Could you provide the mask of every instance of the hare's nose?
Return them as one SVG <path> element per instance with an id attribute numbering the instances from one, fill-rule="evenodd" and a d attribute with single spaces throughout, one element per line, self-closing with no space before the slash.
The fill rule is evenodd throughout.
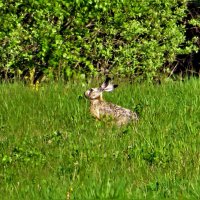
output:
<path id="1" fill-rule="evenodd" d="M 89 97 L 89 95 L 91 92 L 92 91 L 88 90 L 83 94 L 87 97 Z"/>

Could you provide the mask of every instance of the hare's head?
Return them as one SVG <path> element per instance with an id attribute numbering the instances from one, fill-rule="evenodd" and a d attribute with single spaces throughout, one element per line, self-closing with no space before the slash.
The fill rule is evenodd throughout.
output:
<path id="1" fill-rule="evenodd" d="M 114 85 L 110 83 L 110 78 L 106 78 L 105 82 L 98 88 L 92 88 L 86 91 L 85 94 L 85 95 L 88 99 L 93 100 L 97 99 L 98 100 L 102 100 L 102 94 L 104 91 L 109 92 L 111 91 L 119 85 Z"/>

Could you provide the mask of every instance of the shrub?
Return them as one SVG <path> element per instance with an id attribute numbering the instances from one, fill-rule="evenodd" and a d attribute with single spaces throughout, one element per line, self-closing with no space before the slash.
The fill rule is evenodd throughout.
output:
<path id="1" fill-rule="evenodd" d="M 185 27 L 180 23 L 186 14 L 187 4 L 186 0 L 162 0 L 158 1 L 146 0 L 105 0 L 101 1 L 97 0 L 71 0 L 67 1 L 61 0 L 55 0 L 51 1 L 43 0 L 38 1 L 34 0 L 8 0 L 0 3 L 1 22 L 0 33 L 0 65 L 5 68 L 10 68 L 23 70 L 26 68 L 36 68 L 44 71 L 48 74 L 57 78 L 61 76 L 66 79 L 74 75 L 87 74 L 85 75 L 95 74 L 98 72 L 124 75 L 134 77 L 139 75 L 150 80 L 163 68 L 163 64 L 168 63 L 172 63 L 176 58 L 176 54 L 186 54 L 191 52 L 193 48 L 190 42 L 186 43 L 185 34 Z"/>

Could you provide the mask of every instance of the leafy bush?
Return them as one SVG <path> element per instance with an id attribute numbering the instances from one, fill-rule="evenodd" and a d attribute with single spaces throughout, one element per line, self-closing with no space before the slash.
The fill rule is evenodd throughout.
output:
<path id="1" fill-rule="evenodd" d="M 176 58 L 176 54 L 185 54 L 190 53 L 193 49 L 191 44 L 185 42 L 185 27 L 180 23 L 186 14 L 187 4 L 187 0 L 162 0 L 158 1 L 144 0 L 139 1 L 135 0 L 88 0 L 90 1 L 78 0 L 74 1 L 54 0 L 50 2 L 46 0 L 29 0 L 25 1 L 19 0 L 7 0 L 0 3 L 1 22 L 0 33 L 0 67 L 24 70 L 26 68 L 35 68 L 46 71 L 49 76 L 69 78 L 74 74 L 78 75 L 83 74 L 109 73 L 120 74 L 131 76 L 141 75 L 146 78 L 150 79 L 155 76 L 158 71 L 163 68 L 163 64 L 173 62 Z"/>

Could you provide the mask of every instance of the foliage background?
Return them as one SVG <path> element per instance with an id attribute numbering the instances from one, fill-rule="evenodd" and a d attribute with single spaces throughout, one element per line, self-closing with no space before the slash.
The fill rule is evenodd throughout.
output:
<path id="1" fill-rule="evenodd" d="M 185 20 L 188 14 L 187 0 L 162 0 L 158 1 L 146 0 L 106 0 L 102 1 L 96 0 L 88 0 L 90 1 L 78 0 L 74 1 L 54 0 L 50 2 L 46 0 L 34 1 L 36 0 L 7 0 L 5 1 L 0 1 L 0 12 L 1 16 L 0 23 L 0 65 L 1 69 L 14 70 L 18 69 L 22 70 L 35 68 L 43 71 L 50 77 L 67 79 L 72 76 L 95 75 L 99 72 L 105 74 L 110 73 L 124 75 L 131 77 L 138 76 L 150 80 L 154 77 L 158 76 L 158 72 L 165 72 L 168 76 L 171 72 L 178 55 L 187 55 L 197 50 L 197 37 L 187 38 Z M 195 26 L 199 25 L 194 18 Z"/>

